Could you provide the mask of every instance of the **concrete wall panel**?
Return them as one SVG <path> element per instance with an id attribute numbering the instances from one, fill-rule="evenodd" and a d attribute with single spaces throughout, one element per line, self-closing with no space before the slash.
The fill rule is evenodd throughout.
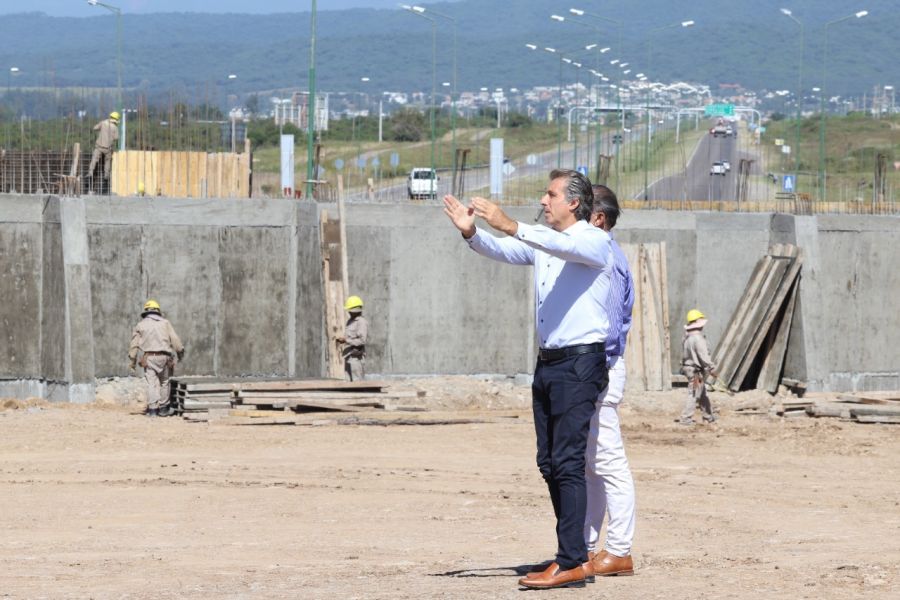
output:
<path id="1" fill-rule="evenodd" d="M 38 377 L 41 373 L 40 336 L 42 228 L 41 223 L 0 223 L 0 271 L 4 281 L 0 288 L 0 378 Z"/>
<path id="2" fill-rule="evenodd" d="M 220 228 L 198 225 L 191 226 L 177 225 L 168 227 L 149 225 L 142 227 L 142 267 L 141 296 L 130 307 L 130 321 L 132 328 L 139 318 L 140 308 L 148 297 L 157 300 L 186 347 L 185 360 L 177 366 L 177 373 L 189 375 L 209 375 L 217 372 L 218 349 L 217 342 L 222 330 L 219 325 L 221 313 Z"/>
<path id="3" fill-rule="evenodd" d="M 289 230 L 285 227 L 250 228 L 226 227 L 219 231 L 219 267 L 221 274 L 221 310 L 219 319 L 218 372 L 224 375 L 262 374 L 287 375 L 287 306 L 288 290 L 287 259 L 290 248 Z"/>
<path id="4" fill-rule="evenodd" d="M 89 226 L 88 231 L 91 267 L 91 287 L 96 369 L 99 377 L 128 375 L 127 353 L 133 327 L 139 318 L 140 309 L 146 299 L 143 292 L 142 233 L 140 226 Z"/>
<path id="5" fill-rule="evenodd" d="M 294 327 L 295 362 L 294 367 L 295 375 L 299 377 L 318 377 L 322 375 L 324 367 L 324 313 L 322 309 L 324 301 L 321 273 L 322 268 L 317 211 L 314 205 L 297 205 L 297 226 L 291 234 L 296 236 L 296 259 L 292 267 L 296 273 L 296 297 Z"/>
<path id="6" fill-rule="evenodd" d="M 63 257 L 61 229 L 59 221 L 58 202 L 54 199 L 48 208 L 42 234 L 43 240 L 41 283 L 41 311 L 40 336 L 39 340 L 42 365 L 41 372 L 42 378 L 52 381 L 63 381 L 66 375 L 65 368 L 65 277 Z"/>

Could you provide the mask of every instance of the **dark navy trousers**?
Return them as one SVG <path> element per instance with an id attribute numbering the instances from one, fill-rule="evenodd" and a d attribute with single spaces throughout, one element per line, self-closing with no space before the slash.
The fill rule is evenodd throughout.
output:
<path id="1" fill-rule="evenodd" d="M 558 542 L 556 561 L 562 570 L 574 568 L 588 559 L 583 530 L 586 510 L 585 454 L 590 422 L 598 395 L 607 386 L 608 376 L 605 352 L 601 351 L 550 361 L 538 360 L 532 388 L 534 421 L 537 441 L 537 465 L 548 487 L 557 523 L 556 529 Z"/>

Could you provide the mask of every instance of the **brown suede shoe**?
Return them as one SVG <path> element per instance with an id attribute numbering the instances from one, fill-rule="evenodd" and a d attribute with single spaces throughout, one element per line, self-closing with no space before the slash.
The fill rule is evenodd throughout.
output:
<path id="1" fill-rule="evenodd" d="M 631 556 L 620 557 L 610 554 L 605 549 L 598 553 L 590 556 L 594 574 L 598 576 L 629 576 L 634 574 L 633 561 Z"/>
<path id="2" fill-rule="evenodd" d="M 549 589 L 567 587 L 585 587 L 585 572 L 582 564 L 576 567 L 565 571 L 561 570 L 558 564 L 554 562 L 544 572 L 537 574 L 532 574 L 519 580 L 519 585 L 531 589 Z"/>

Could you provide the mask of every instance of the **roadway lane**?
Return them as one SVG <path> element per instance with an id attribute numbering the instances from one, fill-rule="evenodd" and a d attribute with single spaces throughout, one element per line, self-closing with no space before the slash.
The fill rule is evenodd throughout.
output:
<path id="1" fill-rule="evenodd" d="M 695 148 L 685 172 L 664 178 L 652 184 L 649 190 L 649 199 L 654 200 L 734 200 L 736 196 L 738 159 L 737 141 L 735 137 L 716 137 L 706 134 Z M 732 169 L 724 175 L 710 175 L 713 162 L 729 161 Z"/>

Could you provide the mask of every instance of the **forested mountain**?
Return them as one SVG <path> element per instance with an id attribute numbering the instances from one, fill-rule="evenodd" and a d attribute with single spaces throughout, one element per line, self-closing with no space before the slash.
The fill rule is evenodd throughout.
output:
<path id="1" fill-rule="evenodd" d="M 835 93 L 860 93 L 877 84 L 900 84 L 896 57 L 900 55 L 900 0 L 694 0 L 685 3 L 668 0 L 612 0 L 583 4 L 581 0 L 465 0 L 427 6 L 456 18 L 459 90 L 557 83 L 559 62 L 552 54 L 527 50 L 526 42 L 570 50 L 595 42 L 614 47 L 604 58 L 618 57 L 657 80 L 685 79 L 710 84 L 739 83 L 752 88 L 795 88 L 797 79 L 799 27 L 778 10 L 787 5 L 805 25 L 804 81 L 810 88 L 821 83 L 823 62 L 823 24 L 866 8 L 870 16 L 838 23 L 828 28 L 828 91 Z M 309 12 L 271 15 L 211 14 L 124 14 L 124 80 L 126 87 L 160 91 L 183 90 L 195 97 L 212 88 L 245 92 L 307 86 Z M 363 75 L 376 90 L 430 90 L 432 77 L 431 24 L 401 9 L 323 10 L 327 2 L 319 2 L 317 49 L 317 77 L 320 89 L 356 91 Z M 19 67 L 13 86 L 115 86 L 116 29 L 113 16 L 55 17 L 32 13 L 0 16 L 0 64 Z M 452 80 L 453 29 L 449 21 L 437 19 L 437 81 Z M 621 48 L 617 24 L 590 19 L 593 28 L 550 20 L 550 13 L 568 15 L 570 4 L 621 22 Z M 696 21 L 695 27 L 651 30 L 688 19 Z M 648 60 L 647 39 L 652 39 L 652 55 Z M 593 67 L 594 54 L 582 58 Z M 614 72 L 607 60 L 601 71 Z"/>

